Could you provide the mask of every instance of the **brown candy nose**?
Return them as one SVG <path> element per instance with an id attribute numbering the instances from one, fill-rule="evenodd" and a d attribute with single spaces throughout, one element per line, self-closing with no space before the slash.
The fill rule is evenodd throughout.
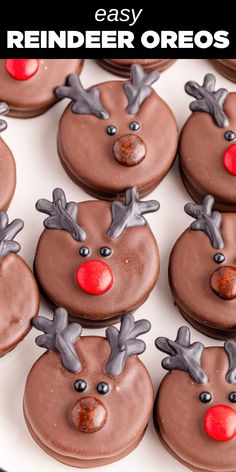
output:
<path id="1" fill-rule="evenodd" d="M 113 145 L 113 153 L 115 158 L 121 165 L 126 166 L 134 166 L 138 164 L 145 158 L 147 149 L 145 143 L 140 136 L 132 135 L 134 134 L 127 134 L 122 136 L 115 141 Z"/>
<path id="2" fill-rule="evenodd" d="M 94 397 L 83 397 L 75 404 L 71 412 L 71 416 L 72 422 L 75 428 L 82 432 L 87 433 L 92 433 L 97 431 L 101 429 L 105 424 L 107 420 L 107 411 L 105 407 L 102 402 L 98 399 Z"/>
<path id="3" fill-rule="evenodd" d="M 232 266 L 224 266 L 219 268 L 212 273 L 210 277 L 210 285 L 212 290 L 220 297 L 224 299 L 229 300 L 236 298 L 236 267 Z"/>

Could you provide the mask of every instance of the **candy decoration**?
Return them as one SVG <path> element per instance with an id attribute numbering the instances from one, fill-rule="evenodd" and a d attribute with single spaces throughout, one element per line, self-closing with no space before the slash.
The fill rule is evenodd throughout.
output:
<path id="1" fill-rule="evenodd" d="M 210 277 L 210 285 L 212 290 L 220 297 L 224 299 L 229 300 L 236 298 L 236 267 L 232 266 L 221 266 L 212 273 Z"/>
<path id="2" fill-rule="evenodd" d="M 107 418 L 107 411 L 105 407 L 101 401 L 95 397 L 83 397 L 75 404 L 72 410 L 71 415 L 71 419 L 74 427 L 80 431 L 86 433 L 93 433 L 101 429 L 105 425 Z"/>
<path id="3" fill-rule="evenodd" d="M 104 262 L 100 260 L 91 260 L 80 265 L 76 272 L 76 279 L 79 286 L 82 290 L 93 295 L 100 295 L 108 291 L 112 287 L 114 278 L 112 271 L 108 265 Z"/>
<path id="4" fill-rule="evenodd" d="M 113 147 L 113 153 L 115 158 L 120 164 L 128 167 L 136 165 L 143 161 L 146 155 L 147 150 L 144 142 L 140 136 L 136 136 L 132 134 L 127 134 L 122 136 L 114 142 Z"/>
<path id="5" fill-rule="evenodd" d="M 224 442 L 231 440 L 235 436 L 236 430 L 236 413 L 234 409 L 227 405 L 216 405 L 207 410 L 205 415 L 204 422 L 204 429 L 207 434 L 214 440 Z"/>
<path id="6" fill-rule="evenodd" d="M 224 166 L 227 171 L 231 174 L 235 176 L 236 174 L 236 144 L 233 144 L 227 148 L 224 154 Z"/>
<path id="7" fill-rule="evenodd" d="M 24 80 L 28 80 L 34 76 L 35 76 L 39 69 L 39 60 L 37 59 L 7 59 L 6 58 L 5 63 L 6 70 L 11 77 L 17 80 L 24 81 Z"/>

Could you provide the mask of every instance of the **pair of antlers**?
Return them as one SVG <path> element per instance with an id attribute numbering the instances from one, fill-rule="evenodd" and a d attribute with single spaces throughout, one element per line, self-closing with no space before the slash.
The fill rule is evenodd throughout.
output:
<path id="1" fill-rule="evenodd" d="M 108 229 L 108 234 L 111 238 L 116 239 L 128 228 L 136 226 L 143 226 L 147 224 L 146 220 L 143 215 L 146 213 L 154 212 L 158 210 L 160 206 L 156 200 L 144 201 L 140 201 L 137 189 L 134 187 L 126 190 L 124 203 L 117 201 L 112 202 L 111 206 L 112 220 L 110 227 Z M 77 222 L 77 217 L 78 205 L 74 202 L 67 203 L 65 194 L 62 189 L 57 188 L 53 192 L 53 201 L 51 202 L 45 199 L 41 199 L 35 204 L 38 211 L 48 214 L 49 216 L 44 222 L 44 226 L 48 229 L 61 229 L 69 232 L 76 241 L 85 241 L 87 236 L 85 231 L 81 228 Z"/>
<path id="2" fill-rule="evenodd" d="M 59 86 L 55 89 L 55 93 L 58 98 L 70 98 L 73 102 L 72 111 L 77 114 L 84 114 L 93 115 L 100 119 L 108 119 L 109 115 L 108 111 L 103 106 L 101 102 L 100 92 L 99 88 L 93 87 L 86 91 L 83 87 L 79 77 L 75 73 L 68 76 L 66 85 Z M 150 73 L 145 73 L 142 67 L 136 63 L 131 66 L 131 83 L 124 83 L 124 91 L 128 100 L 128 104 L 126 110 L 127 114 L 136 115 L 139 111 L 140 107 L 145 100 L 145 99 L 149 97 L 152 91 L 151 86 L 159 77 L 159 73 L 155 70 Z"/>
<path id="3" fill-rule="evenodd" d="M 81 336 L 82 328 L 79 323 L 69 323 L 68 318 L 68 312 L 63 308 L 57 308 L 54 313 L 53 321 L 43 317 L 35 317 L 32 322 L 35 328 L 45 333 L 37 337 L 36 342 L 38 346 L 58 352 L 60 354 L 62 365 L 68 370 L 75 373 L 80 371 L 82 367 L 78 354 L 75 349 L 74 345 L 77 339 Z M 120 330 L 113 326 L 107 328 L 106 333 L 106 337 L 109 343 L 111 349 L 109 358 L 106 367 L 107 374 L 113 376 L 120 375 L 124 369 L 126 361 L 128 357 L 143 353 L 146 347 L 145 342 L 136 338 L 149 331 L 151 327 L 150 323 L 146 320 L 140 320 L 135 322 L 132 314 L 127 313 L 122 316 Z"/>
<path id="4" fill-rule="evenodd" d="M 165 337 L 158 337 L 155 342 L 157 348 L 163 352 L 169 354 L 169 357 L 163 359 L 162 364 L 163 368 L 170 371 L 173 370 L 178 370 L 186 372 L 189 374 L 193 381 L 199 384 L 208 384 L 208 377 L 201 366 L 201 358 L 204 347 L 203 343 L 197 342 L 191 344 L 190 339 L 190 330 L 186 327 L 181 327 L 178 331 L 176 339 L 173 341 Z M 229 368 L 226 377 L 226 381 L 231 384 L 236 384 L 236 340 L 227 340 L 224 344 L 224 349 L 228 356 Z"/>

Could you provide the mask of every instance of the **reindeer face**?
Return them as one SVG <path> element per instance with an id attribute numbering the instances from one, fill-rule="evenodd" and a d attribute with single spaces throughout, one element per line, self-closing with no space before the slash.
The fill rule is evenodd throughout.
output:
<path id="1" fill-rule="evenodd" d="M 35 116 L 47 110 L 56 100 L 53 91 L 59 80 L 64 80 L 69 73 L 79 73 L 82 67 L 83 61 L 76 59 L 55 59 L 51 60 L 43 59 L 11 59 L 3 60 L 0 60 L 0 99 L 7 102 L 10 106 L 9 115 L 19 117 L 26 117 Z"/>
<path id="2" fill-rule="evenodd" d="M 74 352 L 80 363 L 79 372 L 71 372 L 62 366 L 59 355 L 54 352 L 49 352 L 38 360 L 30 372 L 25 389 L 24 404 L 25 415 L 30 429 L 39 440 L 41 445 L 47 446 L 47 451 L 53 456 L 68 464 L 87 467 L 112 462 L 132 450 L 142 437 L 151 412 L 153 401 L 153 390 L 149 374 L 140 360 L 136 357 L 131 357 L 124 362 L 119 360 L 127 348 L 127 341 L 124 340 L 124 351 L 118 352 L 113 344 L 111 357 L 111 346 L 107 340 L 101 337 L 86 336 L 74 342 Z M 113 375 L 113 368 L 117 369 L 118 364 L 123 366 L 118 375 Z M 120 333 L 115 328 L 110 328 L 112 337 Z M 132 343 L 136 344 L 136 350 L 139 343 L 143 344 L 143 341 L 133 339 Z M 65 348 L 61 353 L 62 363 L 66 352 Z M 131 315 L 126 315 L 136 329 Z"/>
<path id="3" fill-rule="evenodd" d="M 61 118 L 58 139 L 58 147 L 63 164 L 70 175 L 83 187 L 93 195 L 108 198 L 115 198 L 133 185 L 137 186 L 142 196 L 149 193 L 159 182 L 166 173 L 172 163 L 176 153 L 177 139 L 177 130 L 175 120 L 167 105 L 161 100 L 151 88 L 151 84 L 157 79 L 159 73 L 153 72 L 145 74 L 140 66 L 134 66 L 132 83 L 117 81 L 100 84 L 86 92 L 75 75 L 68 78 L 68 86 L 57 87 L 56 92 L 57 96 L 61 98 L 68 96 L 73 100 L 74 104 L 68 106 Z"/>
<path id="4" fill-rule="evenodd" d="M 215 79 L 212 74 L 207 74 L 202 87 L 193 82 L 186 83 L 186 92 L 196 97 L 196 101 L 191 103 L 190 107 L 193 113 L 186 123 L 182 131 L 180 143 L 180 162 L 181 170 L 184 182 L 188 190 L 195 200 L 198 202 L 207 194 L 211 194 L 216 198 L 215 207 L 224 211 L 234 211 L 236 200 L 236 189 L 235 185 L 236 173 L 236 94 L 232 93 L 228 94 L 227 90 L 221 89 L 214 91 Z"/>
<path id="5" fill-rule="evenodd" d="M 235 406 L 236 398 L 235 372 L 234 368 L 235 356 L 235 341 L 228 341 L 223 348 L 217 347 L 202 349 L 200 360 L 202 372 L 206 377 L 192 379 L 191 370 L 196 372 L 199 359 L 187 354 L 186 372 L 181 372 L 177 369 L 182 370 L 179 363 L 175 370 L 173 357 L 166 359 L 163 366 L 173 371 L 163 379 L 159 389 L 154 417 L 157 429 L 166 446 L 170 448 L 173 453 L 191 469 L 215 471 L 236 470 L 235 459 L 236 410 Z M 177 361 L 177 350 L 181 356 L 185 348 L 185 354 L 201 343 L 195 343 L 187 347 L 183 348 L 183 339 L 179 348 L 174 341 L 167 340 L 168 344 L 172 346 L 172 355 Z M 157 339 L 157 346 L 162 350 L 161 346 Z M 181 328 L 182 333 L 186 328 Z"/>
<path id="6" fill-rule="evenodd" d="M 127 205 L 116 202 L 112 204 L 106 202 L 86 202 L 75 205 L 77 226 L 74 221 L 74 228 L 80 227 L 80 236 L 76 239 L 64 229 L 54 229 L 46 224 L 47 229 L 43 233 L 38 244 L 35 260 L 35 268 L 40 284 L 47 295 L 56 305 L 64 305 L 72 315 L 82 317 L 85 321 L 102 321 L 105 325 L 116 316 L 124 312 L 129 305 L 134 309 L 144 301 L 155 284 L 159 271 L 159 255 L 155 239 L 150 229 L 141 215 L 140 211 L 154 211 L 159 208 L 157 202 L 141 202 L 136 201 Z M 137 212 L 130 218 L 132 212 Z M 135 225 L 129 228 L 128 224 Z M 127 209 L 130 213 L 128 217 Z"/>

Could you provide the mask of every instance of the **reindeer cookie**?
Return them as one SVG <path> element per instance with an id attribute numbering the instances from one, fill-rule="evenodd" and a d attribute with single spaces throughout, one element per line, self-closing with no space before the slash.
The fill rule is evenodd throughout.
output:
<path id="1" fill-rule="evenodd" d="M 228 79 L 234 82 L 236 82 L 236 59 L 212 59 L 211 62 L 217 71 Z"/>
<path id="2" fill-rule="evenodd" d="M 225 213 L 221 214 L 217 211 L 213 211 L 214 200 L 213 196 L 206 196 L 201 205 L 190 203 L 185 205 L 185 212 L 196 219 L 188 229 L 184 231 L 175 244 L 170 255 L 169 270 L 169 276 L 170 286 L 176 303 L 183 316 L 197 329 L 205 334 L 215 338 L 223 339 L 236 338 L 236 246 L 235 242 L 236 224 L 236 213 Z"/>
<path id="3" fill-rule="evenodd" d="M 170 371 L 163 379 L 159 388 L 154 409 L 154 421 L 158 435 L 169 453 L 194 472 L 236 472 L 235 440 L 236 426 L 236 340 L 227 340 L 223 347 L 215 347 L 205 348 L 200 342 L 190 343 L 190 330 L 186 327 L 180 327 L 175 341 L 162 337 L 156 339 L 156 347 L 169 355 L 162 362 L 163 368 Z"/>
<path id="4" fill-rule="evenodd" d="M 130 68 L 134 63 L 138 64 L 142 66 L 145 72 L 149 72 L 155 70 L 161 72 L 170 66 L 174 61 L 174 59 L 99 59 L 97 62 L 105 69 L 113 73 L 123 77 L 130 77 Z"/>
<path id="5" fill-rule="evenodd" d="M 224 211 L 236 211 L 236 205 L 236 93 L 230 93 L 226 90 L 221 88 L 215 91 L 215 78 L 213 74 L 207 74 L 204 79 L 204 82 L 202 86 L 193 81 L 187 83 L 185 89 L 188 94 L 193 96 L 196 100 L 190 104 L 190 108 L 193 112 L 185 124 L 181 133 L 179 149 L 180 161 L 180 168 L 183 181 L 188 191 L 195 201 L 199 203 L 206 194 L 210 194 L 214 196 L 215 200 L 215 208 Z"/>
<path id="6" fill-rule="evenodd" d="M 178 138 L 178 133 L 175 118 L 166 103 L 151 89 L 151 84 L 157 80 L 159 76 L 158 72 L 145 73 L 141 67 L 136 64 L 131 67 L 132 75 L 131 81 L 113 81 L 100 84 L 87 90 L 83 88 L 79 79 L 75 74 L 68 77 L 66 85 L 57 87 L 55 92 L 58 98 L 67 97 L 73 99 L 61 117 L 58 136 L 58 149 L 63 166 L 72 179 L 93 196 L 106 199 L 114 199 L 123 194 L 128 187 L 137 186 L 141 196 L 147 195 L 154 189 L 168 171 L 175 158 Z"/>
<path id="7" fill-rule="evenodd" d="M 24 118 L 36 116 L 42 114 L 56 102 L 56 98 L 54 93 L 54 89 L 58 83 L 65 80 L 68 74 L 73 73 L 79 74 L 83 65 L 83 61 L 78 59 L 0 59 L 0 100 L 6 101 L 10 105 L 9 115 L 20 118 Z"/>
<path id="8" fill-rule="evenodd" d="M 121 314 L 127 311 L 133 311 L 144 302 L 156 283 L 159 273 L 159 253 L 156 241 L 143 215 L 146 213 L 158 211 L 159 205 L 158 201 L 139 201 L 137 189 L 133 188 L 126 191 L 124 202 L 89 201 L 81 203 L 67 202 L 64 192 L 60 189 L 55 189 L 53 193 L 53 202 L 42 199 L 37 202 L 36 209 L 49 215 L 44 222 L 45 229 L 39 240 L 35 257 L 35 272 L 42 290 L 47 297 L 57 306 L 64 306 L 72 316 L 79 318 L 83 325 L 92 327 L 105 326 L 119 320 Z"/>
<path id="9" fill-rule="evenodd" d="M 0 136 L 0 211 L 6 211 L 8 208 L 13 197 L 15 191 L 16 181 L 16 170 L 15 161 L 11 151 L 3 139 Z M 5 114 L 8 112 L 9 108 L 7 104 L 3 102 L 0 102 L 0 116 Z M 7 124 L 5 120 L 0 118 L 0 133 L 7 128 Z"/>
<path id="10" fill-rule="evenodd" d="M 111 463 L 127 455 L 138 445 L 144 434 L 153 406 L 153 389 L 151 380 L 147 369 L 137 356 L 145 350 L 145 342 L 136 338 L 150 330 L 150 324 L 146 319 L 135 322 L 131 314 L 123 315 L 120 330 L 112 326 L 106 329 L 106 338 L 95 336 L 80 337 L 82 329 L 78 323 L 68 324 L 68 317 L 66 309 L 58 308 L 55 312 L 53 322 L 41 316 L 33 320 L 34 326 L 45 333 L 36 339 L 36 344 L 49 350 L 36 361 L 30 372 L 26 384 L 24 396 L 24 411 L 26 423 L 33 438 L 44 451 L 59 461 L 75 467 L 95 467 Z"/>
<path id="11" fill-rule="evenodd" d="M 37 315 L 39 308 L 39 294 L 36 282 L 32 273 L 25 261 L 17 254 L 21 248 L 20 244 L 14 240 L 17 233 L 23 228 L 24 224 L 22 220 L 17 219 L 9 223 L 8 217 L 6 213 L 0 211 L 0 276 L 1 280 L 0 287 L 0 356 L 2 356 L 12 349 L 24 338 L 31 328 L 31 319 Z"/>

